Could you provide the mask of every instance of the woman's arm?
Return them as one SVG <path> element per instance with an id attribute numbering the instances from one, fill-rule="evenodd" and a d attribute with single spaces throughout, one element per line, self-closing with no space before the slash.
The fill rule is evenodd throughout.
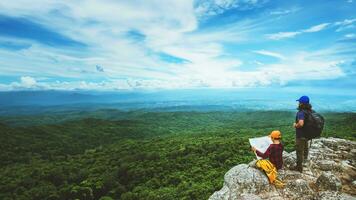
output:
<path id="1" fill-rule="evenodd" d="M 264 159 L 268 158 L 270 155 L 270 147 L 272 146 L 269 146 L 267 150 L 266 149 L 265 153 L 262 153 L 256 149 L 256 151 L 255 151 L 258 156 L 263 158 Z"/>

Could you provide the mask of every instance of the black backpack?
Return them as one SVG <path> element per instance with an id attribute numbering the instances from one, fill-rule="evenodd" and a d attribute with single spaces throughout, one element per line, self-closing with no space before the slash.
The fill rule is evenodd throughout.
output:
<path id="1" fill-rule="evenodd" d="M 305 116 L 304 125 L 303 127 L 306 133 L 305 135 L 306 139 L 311 140 L 309 139 L 319 138 L 324 128 L 324 125 L 325 121 L 323 116 L 313 110 L 311 111 L 305 111 L 305 110 L 303 111 Z"/>

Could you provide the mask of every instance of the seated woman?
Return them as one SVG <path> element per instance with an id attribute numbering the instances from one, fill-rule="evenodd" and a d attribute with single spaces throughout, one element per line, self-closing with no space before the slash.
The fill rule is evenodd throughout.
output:
<path id="1" fill-rule="evenodd" d="M 284 148 L 281 142 L 281 135 L 280 131 L 276 130 L 274 131 L 272 131 L 272 133 L 270 135 L 271 138 L 273 143 L 271 144 L 270 145 L 267 150 L 263 153 L 259 151 L 254 147 L 251 148 L 258 156 L 263 158 L 264 159 L 268 158 L 271 163 L 277 168 L 277 170 L 282 168 L 283 164 L 282 154 Z"/>
<path id="2" fill-rule="evenodd" d="M 256 161 L 255 166 L 258 168 L 262 169 L 266 174 L 268 178 L 270 183 L 275 185 L 277 187 L 284 187 L 285 184 L 280 180 L 277 177 L 277 170 L 282 168 L 283 164 L 282 154 L 283 152 L 283 146 L 281 143 L 281 135 L 280 131 L 273 131 L 270 135 L 271 138 L 273 143 L 272 143 L 264 153 L 262 153 L 254 148 L 256 147 L 251 147 L 254 152 L 259 156 L 263 158 L 264 159 L 258 160 Z M 266 160 L 267 157 L 270 160 Z"/>

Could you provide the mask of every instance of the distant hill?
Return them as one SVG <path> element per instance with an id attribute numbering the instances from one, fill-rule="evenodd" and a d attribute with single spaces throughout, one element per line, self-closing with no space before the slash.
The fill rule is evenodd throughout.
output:
<path id="1" fill-rule="evenodd" d="M 118 109 L 124 111 L 142 110 L 153 111 L 224 111 L 269 110 L 276 110 L 295 111 L 296 104 L 295 99 L 302 94 L 298 92 L 279 93 L 278 91 L 273 91 L 258 89 L 252 90 L 183 90 L 151 91 L 126 91 L 108 92 L 86 91 L 22 91 L 0 92 L 0 116 L 15 115 L 50 114 L 71 111 L 92 111 L 102 109 Z M 356 98 L 355 94 L 312 94 L 311 97 L 313 106 L 317 111 L 348 112 L 356 112 Z"/>

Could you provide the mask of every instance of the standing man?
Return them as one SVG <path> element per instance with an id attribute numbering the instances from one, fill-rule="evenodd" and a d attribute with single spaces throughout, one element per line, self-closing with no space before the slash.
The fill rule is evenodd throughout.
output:
<path id="1" fill-rule="evenodd" d="M 297 163 L 296 170 L 302 173 L 303 169 L 303 163 L 308 157 L 308 144 L 307 133 L 306 129 L 304 125 L 306 112 L 312 112 L 312 106 L 310 103 L 309 97 L 307 96 L 302 96 L 297 100 L 295 100 L 299 102 L 298 109 L 298 111 L 296 115 L 295 124 L 294 122 L 293 126 L 296 130 L 296 149 Z"/>

